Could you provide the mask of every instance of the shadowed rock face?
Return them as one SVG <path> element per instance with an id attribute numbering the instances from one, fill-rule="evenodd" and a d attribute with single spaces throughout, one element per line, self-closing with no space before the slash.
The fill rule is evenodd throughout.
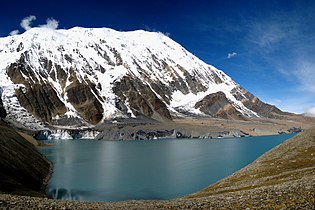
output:
<path id="1" fill-rule="evenodd" d="M 25 86 L 21 86 L 15 90 L 17 98 L 22 106 L 35 116 L 43 120 L 43 121 L 50 122 L 54 116 L 59 115 L 63 115 L 67 111 L 65 106 L 58 96 L 56 92 L 53 88 L 48 82 L 44 81 L 35 75 L 31 68 L 24 63 L 25 57 L 28 54 L 22 54 L 21 59 L 16 63 L 11 64 L 7 69 L 7 73 L 13 83 L 17 84 L 21 84 Z"/>
<path id="2" fill-rule="evenodd" d="M 243 115 L 232 106 L 230 101 L 226 97 L 226 95 L 222 92 L 218 92 L 216 93 L 210 94 L 205 97 L 200 101 L 195 104 L 195 108 L 199 108 L 200 111 L 206 114 L 208 114 L 214 117 L 224 118 L 226 119 L 230 117 L 237 119 L 245 119 Z M 243 103 L 245 107 L 255 112 L 263 117 L 272 118 L 280 118 L 284 116 L 290 114 L 281 111 L 276 107 L 272 105 L 267 104 L 261 101 L 256 97 L 249 92 L 244 89 L 240 87 L 237 87 L 231 91 L 231 92 L 235 98 Z"/>
<path id="3" fill-rule="evenodd" d="M 136 117 L 142 114 L 146 116 L 152 117 L 154 119 L 160 120 L 171 119 L 171 116 L 167 107 L 154 93 L 148 86 L 144 84 L 138 79 L 124 76 L 120 81 L 115 83 L 113 90 L 116 95 L 120 98 L 116 105 L 120 110 L 126 112 L 127 110 L 124 104 L 129 103 L 131 110 Z"/>
<path id="4" fill-rule="evenodd" d="M 21 57 L 19 61 L 10 65 L 7 70 L 7 73 L 13 83 L 23 85 L 16 89 L 15 90 L 17 98 L 22 106 L 35 116 L 45 122 L 52 122 L 53 118 L 58 115 L 60 116 L 64 115 L 67 111 L 65 104 L 60 99 L 56 91 L 53 87 L 52 84 L 45 80 L 48 76 L 43 73 L 39 78 L 34 72 L 31 66 L 29 66 L 26 61 L 29 53 L 25 52 Z M 71 76 L 69 79 L 72 84 L 66 88 L 65 92 L 67 93 L 68 100 L 75 108 L 84 120 L 92 124 L 96 124 L 103 118 L 103 109 L 101 103 L 97 100 L 104 100 L 92 93 L 97 92 L 95 84 L 90 83 L 86 78 L 86 83 L 79 82 L 72 69 L 69 70 Z M 65 71 L 60 66 L 55 65 L 56 72 L 51 70 L 53 65 L 52 62 L 44 59 L 42 62 L 47 71 L 57 79 L 55 82 L 59 82 L 61 87 L 64 88 L 66 83 L 67 75 Z"/>
<path id="5" fill-rule="evenodd" d="M 195 108 L 197 108 L 204 113 L 210 115 L 214 117 L 218 117 L 227 119 L 230 117 L 237 118 L 241 118 L 241 113 L 236 110 L 230 103 L 226 96 L 223 92 L 219 92 L 211 94 L 210 94 L 205 97 L 200 101 L 195 104 Z"/>
<path id="6" fill-rule="evenodd" d="M 96 86 L 90 83 L 89 85 L 88 85 L 84 83 L 80 83 L 75 76 L 72 80 L 72 83 L 66 90 L 68 96 L 68 100 L 81 115 L 84 120 L 93 124 L 97 124 L 103 117 L 103 111 L 102 104 L 97 100 L 97 96 L 92 93 L 92 91 L 96 92 L 95 87 Z M 102 99 L 99 97 L 100 100 L 104 100 Z"/>
<path id="7" fill-rule="evenodd" d="M 35 147 L 21 136 L 13 129 L 1 121 L 0 124 L 0 131 L 1 135 L 0 142 L 0 191 L 9 193 L 27 195 L 40 196 L 44 196 L 44 192 L 48 179 L 50 175 L 51 168 L 51 164 L 46 160 L 44 156 L 37 151 Z"/>
<path id="8" fill-rule="evenodd" d="M 31 113 L 47 122 L 50 122 L 54 116 L 64 114 L 66 111 L 65 105 L 61 102 L 56 93 L 50 84 L 46 84 L 42 85 L 38 84 L 27 84 L 24 90 L 21 88 L 16 90 L 16 94 L 22 106 L 24 107 Z"/>

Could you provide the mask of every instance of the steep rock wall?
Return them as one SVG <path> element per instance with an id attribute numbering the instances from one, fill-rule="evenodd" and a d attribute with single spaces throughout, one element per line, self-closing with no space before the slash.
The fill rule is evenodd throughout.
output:
<path id="1" fill-rule="evenodd" d="M 0 132 L 1 136 L 0 141 L 0 192 L 12 193 L 15 194 L 39 196 L 45 196 L 44 191 L 49 177 L 51 172 L 52 166 L 50 162 L 48 162 L 44 156 L 38 152 L 34 145 L 33 145 L 21 136 L 12 128 L 5 123 L 6 122 L 0 121 Z"/>

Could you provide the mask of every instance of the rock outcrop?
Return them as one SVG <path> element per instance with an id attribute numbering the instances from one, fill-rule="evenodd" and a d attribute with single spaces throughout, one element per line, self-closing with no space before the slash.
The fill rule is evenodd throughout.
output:
<path id="1" fill-rule="evenodd" d="M 263 117 L 272 118 L 280 118 L 286 115 L 290 115 L 290 113 L 287 113 L 282 111 L 275 106 L 263 102 L 258 98 L 243 88 L 241 87 L 237 87 L 231 91 L 235 98 L 241 101 L 248 109 L 252 110 L 258 114 Z"/>
<path id="2" fill-rule="evenodd" d="M 219 92 L 211 94 L 208 95 L 201 100 L 195 104 L 195 107 L 204 113 L 214 117 L 224 118 L 227 119 L 232 118 L 236 119 L 243 118 L 241 113 L 234 107 L 231 104 L 231 103 L 223 92 L 219 91 Z"/>
<path id="3" fill-rule="evenodd" d="M 102 120 L 103 116 L 103 110 L 104 112 L 102 105 L 99 101 L 103 101 L 103 98 L 97 95 L 97 91 L 95 87 L 96 85 L 90 82 L 86 83 L 80 82 L 76 77 L 72 77 L 70 81 L 73 84 L 69 85 L 66 89 L 66 91 L 68 98 L 68 100 L 80 114 L 82 118 L 86 121 L 91 123 L 92 124 L 96 124 Z"/>
<path id="4" fill-rule="evenodd" d="M 128 77 L 126 76 L 121 79 L 121 81 L 115 83 L 113 90 L 114 92 L 119 98 L 116 104 L 116 106 L 122 111 L 127 113 L 127 109 L 125 105 L 127 103 L 129 104 L 132 112 L 135 116 L 143 115 L 155 119 L 162 121 L 164 120 L 168 120 L 172 119 L 169 111 L 165 103 L 159 98 L 157 96 L 149 86 L 142 83 L 140 79 Z"/>
<path id="5" fill-rule="evenodd" d="M 124 129 L 120 129 L 118 130 L 106 130 L 98 134 L 95 138 L 97 140 L 146 140 L 161 139 L 165 139 L 186 138 L 191 138 L 191 133 L 187 131 L 184 131 L 180 129 L 176 130 L 175 129 L 163 130 L 150 130 L 146 129 L 134 130 Z"/>
<path id="6" fill-rule="evenodd" d="M 11 79 L 14 84 L 20 84 L 19 88 L 15 89 L 16 96 L 22 106 L 35 116 L 45 122 L 51 122 L 52 118 L 58 115 L 63 115 L 67 111 L 65 106 L 60 100 L 56 92 L 50 83 L 41 79 L 40 77 L 36 76 L 29 65 L 28 66 L 26 60 L 29 56 L 27 51 L 23 55 L 22 53 L 20 60 L 15 63 L 13 63 L 8 67 L 7 72 L 8 75 Z M 43 78 L 47 77 L 44 73 Z"/>

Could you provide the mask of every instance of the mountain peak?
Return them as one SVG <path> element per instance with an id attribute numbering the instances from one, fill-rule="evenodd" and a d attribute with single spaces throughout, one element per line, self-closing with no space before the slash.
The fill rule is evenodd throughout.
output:
<path id="1" fill-rule="evenodd" d="M 39 125 L 43 123 L 54 125 L 87 125 L 100 123 L 105 120 L 120 117 L 133 117 L 146 116 L 160 121 L 169 120 L 175 117 L 200 116 L 235 118 L 269 116 L 274 116 L 274 111 L 267 105 L 258 100 L 251 100 L 253 96 L 242 88 L 223 72 L 210 65 L 206 64 L 170 38 L 159 32 L 149 32 L 141 30 L 126 32 L 121 32 L 106 28 L 87 28 L 75 27 L 67 30 L 63 29 L 55 30 L 44 28 L 33 28 L 20 35 L 0 39 L 0 83 L 3 90 L 2 99 L 10 117 L 14 119 L 19 116 L 21 121 Z"/>

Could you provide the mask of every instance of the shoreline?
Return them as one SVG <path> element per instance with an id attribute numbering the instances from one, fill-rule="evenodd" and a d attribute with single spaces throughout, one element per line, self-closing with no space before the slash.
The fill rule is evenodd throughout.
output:
<path id="1" fill-rule="evenodd" d="M 291 133 L 281 133 L 271 134 L 261 135 L 251 136 L 227 137 L 206 138 L 163 138 L 151 139 L 147 139 L 139 140 L 141 139 L 129 140 L 103 140 L 105 139 L 97 140 L 92 138 L 90 139 L 57 139 L 43 140 L 46 141 L 53 141 L 51 142 L 58 141 L 107 141 L 111 142 L 122 141 L 130 142 L 128 141 L 162 141 L 181 140 L 193 140 L 191 141 L 198 140 L 216 140 L 233 139 L 235 138 L 240 139 L 252 137 L 262 137 L 266 136 L 266 137 L 270 136 L 285 135 L 294 135 L 292 138 L 296 135 L 303 132 L 302 130 L 301 132 Z M 48 147 L 55 146 L 55 144 L 51 143 L 41 143 L 38 147 L 38 148 L 43 147 Z"/>
<path id="2" fill-rule="evenodd" d="M 0 207 L 4 204 L 9 205 L 14 204 L 15 209 L 32 209 L 35 205 L 40 209 L 52 208 L 53 209 L 149 209 L 162 209 L 166 208 L 177 209 L 187 209 L 192 207 L 197 209 L 210 208 L 239 207 L 243 208 L 252 206 L 253 207 L 259 206 L 256 200 L 262 199 L 259 194 L 267 196 L 267 204 L 261 203 L 267 207 L 285 207 L 289 208 L 296 207 L 302 207 L 305 209 L 313 209 L 315 204 L 315 178 L 315 128 L 303 132 L 287 140 L 281 144 L 270 150 L 248 165 L 229 176 L 224 178 L 205 189 L 190 195 L 184 197 L 171 200 L 143 201 L 139 200 L 137 201 L 107 202 L 64 201 L 45 198 L 39 198 L 23 196 L 18 196 L 7 194 L 0 194 Z M 274 154 L 281 152 L 292 151 L 287 149 L 297 148 L 294 146 L 299 146 L 307 148 L 300 152 L 310 151 L 310 163 L 307 163 L 309 167 L 299 168 L 295 169 L 300 176 L 295 179 L 290 179 L 277 183 L 273 185 L 259 186 L 247 189 L 232 190 L 224 192 L 225 187 L 215 188 L 221 183 L 225 183 L 227 180 L 235 178 L 238 174 L 247 173 L 257 166 L 259 170 L 259 164 L 267 159 L 272 158 Z M 270 195 L 279 193 L 283 196 L 276 199 Z M 302 199 L 294 201 L 295 194 Z M 211 191 L 212 188 L 221 190 L 222 192 Z M 284 175 L 291 171 L 282 171 Z M 289 160 L 293 158 L 289 155 L 287 155 Z M 290 201 L 294 203 L 287 204 L 284 203 Z M 278 167 L 270 164 L 271 168 Z M 27 206 L 21 204 L 27 202 Z M 248 203 L 241 203 L 245 200 Z M 295 167 L 293 165 L 289 167 Z M 288 192 L 285 194 L 282 192 Z"/>
<path id="3" fill-rule="evenodd" d="M 195 118 L 179 119 L 174 119 L 173 121 L 163 122 L 159 122 L 144 124 L 140 123 L 126 122 L 105 123 L 90 130 L 89 129 L 91 136 L 82 138 L 89 139 L 93 138 L 97 140 L 145 140 L 169 138 L 203 138 L 230 137 L 253 136 L 258 136 L 273 135 L 285 133 L 293 133 L 300 129 L 301 130 L 310 128 L 311 124 L 315 124 L 315 118 L 308 118 L 300 116 L 295 118 L 291 116 L 289 119 L 271 119 L 263 118 L 247 120 L 231 120 L 208 118 L 209 119 L 203 118 L 199 119 Z M 64 130 L 43 131 L 38 131 L 40 138 L 39 140 L 54 139 L 78 139 L 84 135 L 85 130 L 78 129 Z M 47 136 L 50 132 L 52 136 Z M 73 136 L 73 133 L 78 134 Z"/>

